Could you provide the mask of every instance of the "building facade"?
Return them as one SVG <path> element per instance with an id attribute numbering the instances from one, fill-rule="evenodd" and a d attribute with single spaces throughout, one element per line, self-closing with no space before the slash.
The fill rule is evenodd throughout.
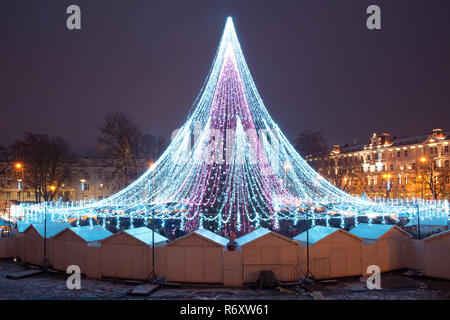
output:
<path id="1" fill-rule="evenodd" d="M 445 132 L 441 129 L 435 129 L 429 134 L 396 138 L 387 133 L 373 133 L 369 144 L 363 145 L 343 146 L 335 145 L 328 155 L 320 157 L 311 156 L 306 158 L 310 164 L 333 183 L 342 189 L 355 195 L 361 195 L 365 193 L 370 197 L 415 198 L 440 199 L 449 197 L 450 159 L 449 145 L 450 139 L 449 132 Z"/>
<path id="2" fill-rule="evenodd" d="M 58 190 L 55 190 L 56 194 L 53 200 L 72 201 L 95 199 L 100 200 L 113 194 L 122 189 L 133 181 L 128 176 L 126 179 L 122 173 L 102 159 L 91 157 L 77 156 L 71 159 L 70 166 L 71 174 L 69 179 L 63 182 Z M 14 166 L 17 164 L 11 164 L 4 175 L 0 176 L 0 202 L 4 203 L 23 202 L 36 202 L 35 192 L 26 185 L 26 170 L 23 170 L 22 164 L 18 167 Z M 149 161 L 143 159 L 138 161 L 138 176 L 149 168 Z"/>

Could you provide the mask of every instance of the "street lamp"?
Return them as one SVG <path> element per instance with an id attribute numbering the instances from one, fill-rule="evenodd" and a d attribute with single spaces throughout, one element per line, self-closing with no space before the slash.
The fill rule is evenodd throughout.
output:
<path id="1" fill-rule="evenodd" d="M 23 166 L 20 162 L 17 162 L 15 165 L 15 167 L 16 169 L 21 171 L 21 177 L 18 181 L 19 199 L 18 199 L 20 202 L 20 195 L 22 192 L 22 202 L 24 202 L 24 197 L 25 191 L 21 192 L 22 188 L 22 183 L 24 179 L 24 175 Z"/>
<path id="2" fill-rule="evenodd" d="M 54 195 L 56 188 L 53 184 L 52 186 L 51 184 L 50 189 L 53 194 Z"/>
<path id="3" fill-rule="evenodd" d="M 307 286 L 308 282 L 309 282 L 314 280 L 314 276 L 310 270 L 310 262 L 309 251 L 310 247 L 309 242 L 309 226 L 310 220 L 309 215 L 311 208 L 307 208 L 306 213 L 306 222 L 307 220 L 306 227 L 306 242 L 307 260 L 306 271 L 304 279 L 304 282 Z"/>
<path id="4" fill-rule="evenodd" d="M 154 233 L 154 209 L 152 209 L 152 270 L 148 278 L 150 282 L 156 283 L 157 278 L 155 270 L 155 255 L 154 238 L 155 234 Z M 154 180 L 154 163 L 153 161 L 149 163 L 149 169 L 152 170 L 151 177 L 151 183 L 150 181 L 151 189 L 151 195 L 153 199 L 151 200 L 154 200 L 154 184 L 153 186 Z"/>
<path id="5" fill-rule="evenodd" d="M 50 263 L 47 258 L 47 202 L 44 202 L 44 259 L 41 266 L 43 271 L 45 272 L 51 266 Z"/>
<path id="6" fill-rule="evenodd" d="M 390 180 L 392 177 L 393 176 L 389 173 L 390 174 L 383 174 L 383 179 L 387 180 L 386 181 L 386 189 L 385 198 L 389 198 L 389 194 L 391 186 L 390 181 Z"/>
<path id="7" fill-rule="evenodd" d="M 82 199 L 83 201 L 84 199 L 84 194 L 85 184 L 86 180 L 85 179 L 81 179 L 80 181 L 81 183 Z"/>
<path id="8" fill-rule="evenodd" d="M 22 179 L 18 179 L 17 182 L 17 186 L 19 194 L 18 196 L 18 200 L 20 201 L 20 197 L 22 186 L 21 187 L 22 181 Z"/>
<path id="9" fill-rule="evenodd" d="M 286 189 L 287 181 L 287 171 L 291 169 L 291 165 L 287 160 L 284 164 L 284 179 L 285 187 Z"/>

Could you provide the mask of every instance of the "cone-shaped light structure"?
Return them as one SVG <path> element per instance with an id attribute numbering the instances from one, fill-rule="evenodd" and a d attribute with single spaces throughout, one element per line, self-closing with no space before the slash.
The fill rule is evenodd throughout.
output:
<path id="1" fill-rule="evenodd" d="M 337 188 L 324 179 L 305 162 L 286 138 L 270 116 L 258 92 L 247 65 L 235 31 L 232 19 L 228 18 L 215 58 L 205 83 L 192 107 L 187 120 L 178 132 L 167 149 L 157 162 L 135 182 L 118 193 L 101 201 L 78 205 L 62 205 L 51 211 L 55 219 L 84 215 L 111 216 L 121 213 L 133 219 L 154 215 L 162 221 L 177 220 L 185 230 L 205 227 L 217 231 L 248 231 L 261 225 L 277 228 L 280 220 L 291 220 L 295 222 L 303 218 L 306 210 L 318 217 L 328 221 L 330 214 L 355 217 L 368 214 L 374 217 L 389 215 L 397 216 L 402 213 L 408 217 L 416 213 L 417 203 L 405 202 L 375 202 L 353 197 Z M 448 213 L 448 203 L 433 203 L 434 212 Z M 34 213 L 42 211 L 42 206 L 21 206 L 22 212 Z M 421 203 L 425 212 L 430 214 L 430 204 Z"/>

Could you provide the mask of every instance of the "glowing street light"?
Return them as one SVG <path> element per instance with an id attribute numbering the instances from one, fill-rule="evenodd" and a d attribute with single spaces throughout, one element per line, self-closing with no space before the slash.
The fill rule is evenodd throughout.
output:
<path id="1" fill-rule="evenodd" d="M 287 171 L 291 169 L 292 166 L 291 165 L 287 160 L 284 164 L 284 181 L 285 187 L 286 189 L 287 181 Z"/>
<path id="2" fill-rule="evenodd" d="M 84 200 L 84 196 L 85 184 L 86 180 L 85 179 L 81 179 L 80 181 L 81 183 L 82 199 L 83 200 Z"/>
<path id="3" fill-rule="evenodd" d="M 15 167 L 16 169 L 21 171 L 21 179 L 18 179 L 18 188 L 19 192 L 18 199 L 20 202 L 20 195 L 22 187 L 22 182 L 24 179 L 24 174 L 23 165 L 19 162 L 18 161 L 15 165 Z M 22 202 L 24 202 L 24 198 L 25 192 L 23 192 L 22 195 Z"/>
<path id="4" fill-rule="evenodd" d="M 383 179 L 387 180 L 386 181 L 386 193 L 385 197 L 388 198 L 389 196 L 389 192 L 391 188 L 390 180 L 392 177 L 393 176 L 389 173 L 385 174 L 383 174 Z"/>

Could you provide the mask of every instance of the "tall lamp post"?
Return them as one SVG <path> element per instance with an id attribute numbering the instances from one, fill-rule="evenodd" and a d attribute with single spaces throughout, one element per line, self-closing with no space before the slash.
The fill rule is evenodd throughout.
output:
<path id="1" fill-rule="evenodd" d="M 18 185 L 19 195 L 18 199 L 20 203 L 20 198 L 21 192 L 22 194 L 22 202 L 24 202 L 24 191 L 22 192 L 22 183 L 24 179 L 24 169 L 22 163 L 19 162 L 15 164 L 15 168 L 19 171 L 20 169 L 21 173 L 21 178 L 18 179 Z"/>
<path id="2" fill-rule="evenodd" d="M 307 211 L 307 228 L 306 232 L 307 252 L 307 263 L 306 278 L 310 275 L 309 264 L 309 208 Z"/>
<path id="3" fill-rule="evenodd" d="M 20 198 L 22 186 L 22 181 L 23 181 L 22 179 L 18 179 L 17 182 L 18 194 L 19 192 L 18 197 L 19 202 L 20 202 Z"/>
<path id="4" fill-rule="evenodd" d="M 47 268 L 47 251 L 46 253 L 47 245 L 46 241 L 47 231 L 46 225 L 47 223 L 47 213 L 46 208 L 47 202 L 44 202 L 44 257 L 42 267 L 45 272 Z"/>
<path id="5" fill-rule="evenodd" d="M 85 184 L 86 180 L 85 179 L 81 179 L 80 181 L 81 183 L 82 199 L 84 202 L 84 194 Z"/>
<path id="6" fill-rule="evenodd" d="M 309 215 L 310 208 L 308 208 L 308 210 L 306 212 L 307 220 L 306 218 L 307 223 L 306 236 L 306 255 L 307 255 L 306 271 L 305 276 L 303 280 L 304 284 L 307 285 L 310 283 L 312 284 L 312 281 L 314 281 L 314 276 L 312 272 L 310 270 L 310 264 L 309 239 L 309 224 L 310 220 Z"/>
<path id="7" fill-rule="evenodd" d="M 284 179 L 285 189 L 287 186 L 287 171 L 291 169 L 291 165 L 287 160 L 284 164 Z"/>
<path id="8" fill-rule="evenodd" d="M 391 180 L 392 176 L 389 172 L 389 174 L 383 174 L 383 178 L 386 182 L 386 190 L 385 197 L 386 199 L 389 198 L 389 195 L 391 187 L 390 178 Z"/>
<path id="9" fill-rule="evenodd" d="M 152 209 L 151 208 L 152 212 L 152 262 L 152 270 L 148 278 L 149 282 L 154 283 L 156 283 L 157 279 L 156 273 L 155 270 L 155 250 L 154 243 L 155 245 L 154 238 L 155 234 L 154 229 L 154 222 L 155 224 L 154 217 L 154 210 Z M 151 162 L 149 165 L 150 170 L 152 170 L 151 175 L 151 179 L 150 183 L 151 187 L 151 192 L 152 200 L 154 200 L 154 162 Z"/>
<path id="10" fill-rule="evenodd" d="M 42 265 L 42 270 L 45 271 L 50 267 L 50 264 L 47 258 L 47 211 L 46 209 L 47 205 L 47 201 L 45 201 L 44 204 L 44 257 Z M 50 188 L 51 191 L 54 195 L 56 189 L 57 188 L 53 185 L 51 185 Z"/>

